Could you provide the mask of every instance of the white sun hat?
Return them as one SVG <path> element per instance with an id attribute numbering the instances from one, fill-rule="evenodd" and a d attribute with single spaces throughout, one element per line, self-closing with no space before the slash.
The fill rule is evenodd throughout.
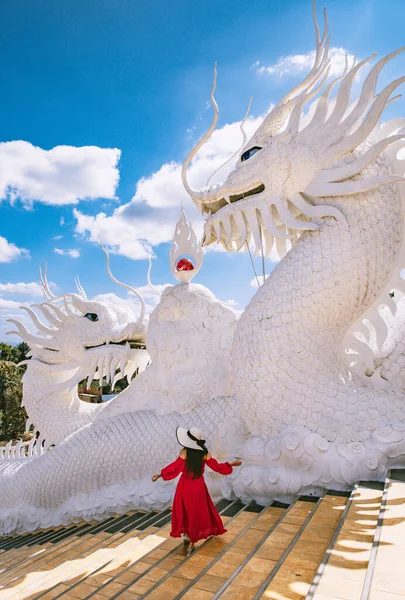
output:
<path id="1" fill-rule="evenodd" d="M 176 430 L 177 439 L 180 445 L 186 448 L 194 449 L 196 450 L 205 451 L 205 441 L 202 433 L 197 427 L 192 427 L 188 430 L 182 427 L 178 427 Z"/>

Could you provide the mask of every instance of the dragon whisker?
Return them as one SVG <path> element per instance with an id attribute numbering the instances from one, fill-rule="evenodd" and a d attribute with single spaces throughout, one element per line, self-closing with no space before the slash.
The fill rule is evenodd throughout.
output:
<path id="1" fill-rule="evenodd" d="M 133 287 L 123 283 L 114 277 L 110 269 L 109 262 L 109 253 L 101 243 L 100 246 L 104 253 L 106 257 L 106 264 L 107 272 L 110 278 L 118 285 L 132 292 L 137 296 L 141 303 L 141 312 L 138 318 L 137 322 L 138 326 L 142 324 L 145 317 L 145 312 L 146 308 L 145 306 L 145 302 L 141 294 Z"/>

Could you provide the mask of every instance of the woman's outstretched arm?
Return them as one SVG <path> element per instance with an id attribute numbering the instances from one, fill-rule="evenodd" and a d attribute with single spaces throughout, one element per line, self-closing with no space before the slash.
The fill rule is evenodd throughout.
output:
<path id="1" fill-rule="evenodd" d="M 242 465 L 240 460 L 236 460 L 231 463 L 228 462 L 220 463 L 209 453 L 207 456 L 206 462 L 207 466 L 214 471 L 219 473 L 223 475 L 228 475 L 233 472 L 233 467 Z"/>
<path id="2" fill-rule="evenodd" d="M 180 455 L 174 462 L 168 465 L 162 469 L 160 473 L 153 476 L 151 481 L 157 481 L 161 476 L 165 480 L 170 480 L 175 478 L 181 473 L 184 463 L 184 458 Z"/>

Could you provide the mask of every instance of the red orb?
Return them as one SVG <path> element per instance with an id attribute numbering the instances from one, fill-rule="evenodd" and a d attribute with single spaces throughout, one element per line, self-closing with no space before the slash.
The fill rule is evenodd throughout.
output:
<path id="1" fill-rule="evenodd" d="M 190 271 L 194 270 L 194 266 L 192 262 L 188 259 L 187 258 L 183 258 L 178 261 L 176 268 L 177 271 Z"/>

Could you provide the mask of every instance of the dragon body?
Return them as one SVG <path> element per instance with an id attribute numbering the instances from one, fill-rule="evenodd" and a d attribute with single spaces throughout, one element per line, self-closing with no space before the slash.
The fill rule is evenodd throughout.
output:
<path id="1" fill-rule="evenodd" d="M 46 302 L 37 308 L 51 321 L 46 325 L 30 310 L 31 315 L 42 336 L 30 334 L 20 322 L 16 324 L 21 335 L 30 340 L 32 357 L 27 362 L 27 370 L 23 379 L 25 405 L 30 419 L 42 436 L 31 444 L 27 457 L 22 444 L 7 449 L 0 466 L 0 532 L 5 533 L 30 530 L 80 519 L 95 518 L 137 507 L 149 510 L 166 506 L 170 501 L 173 485 L 151 483 L 150 472 L 159 470 L 163 461 L 175 455 L 177 448 L 174 432 L 177 425 L 197 426 L 203 430 L 211 447 L 216 447 L 218 427 L 226 421 L 234 421 L 238 413 L 236 402 L 230 395 L 230 354 L 236 322 L 236 313 L 215 298 L 209 290 L 198 284 L 181 284 L 166 289 L 157 308 L 151 316 L 146 338 L 144 322 L 131 320 L 105 301 L 90 301 L 76 294 L 65 295 L 62 304 Z M 110 403 L 94 405 L 79 400 L 76 387 L 83 378 L 113 381 L 126 375 L 131 384 Z M 213 475 L 210 482 L 213 492 L 219 494 L 218 479 Z M 131 381 L 132 375 L 138 367 L 141 372 Z M 142 348 L 146 339 L 150 355 Z"/>
<path id="2" fill-rule="evenodd" d="M 327 23 L 321 36 L 315 17 L 316 53 L 313 68 L 303 81 L 279 102 L 243 147 L 236 164 L 224 183 L 196 191 L 187 182 L 187 167 L 215 127 L 219 113 L 214 99 L 215 81 L 211 96 L 215 116 L 211 127 L 183 164 L 183 184 L 206 219 L 202 244 L 220 243 L 229 252 L 249 247 L 268 256 L 276 249 L 281 259 L 239 318 L 204 287 L 189 283 L 190 272 L 181 274 L 183 283 L 166 289 L 146 328 L 142 315 L 136 320 L 105 302 L 89 301 L 81 292 L 54 299 L 43 279 L 47 302 L 37 308 L 48 321 L 45 325 L 31 308 L 30 313 L 38 333 L 31 334 L 17 321 L 18 333 L 31 345 L 32 353 L 24 380 L 24 402 L 30 417 L 47 442 L 39 450 L 23 454 L 21 444 L 7 449 L 0 464 L 0 532 L 22 531 L 84 518 L 88 519 L 133 507 L 158 508 L 170 503 L 173 483 L 151 484 L 150 475 L 176 453 L 175 426 L 200 427 L 217 455 L 242 455 L 243 466 L 221 484 L 212 476 L 209 482 L 213 492 L 266 502 L 271 498 L 287 499 L 298 493 L 319 493 L 323 488 L 347 489 L 360 479 L 382 479 L 390 466 L 405 465 L 405 380 L 401 370 L 405 364 L 404 327 L 405 285 L 400 273 L 405 265 L 404 230 L 404 165 L 398 154 L 405 144 L 405 118 L 381 124 L 381 116 L 394 91 L 405 79 L 401 77 L 375 94 L 379 72 L 398 51 L 382 59 L 369 71 L 357 101 L 351 102 L 352 83 L 366 60 L 348 67 L 340 78 L 329 80 Z M 77 396 L 76 386 L 84 377 L 114 380 L 127 375 L 131 385 L 105 406 L 84 405 Z M 176 228 L 173 266 L 181 253 L 196 254 L 199 271 L 203 258 L 183 214 Z M 131 381 L 134 371 L 150 361 L 150 365 Z M 314 100 L 307 114 L 304 106 Z"/>

